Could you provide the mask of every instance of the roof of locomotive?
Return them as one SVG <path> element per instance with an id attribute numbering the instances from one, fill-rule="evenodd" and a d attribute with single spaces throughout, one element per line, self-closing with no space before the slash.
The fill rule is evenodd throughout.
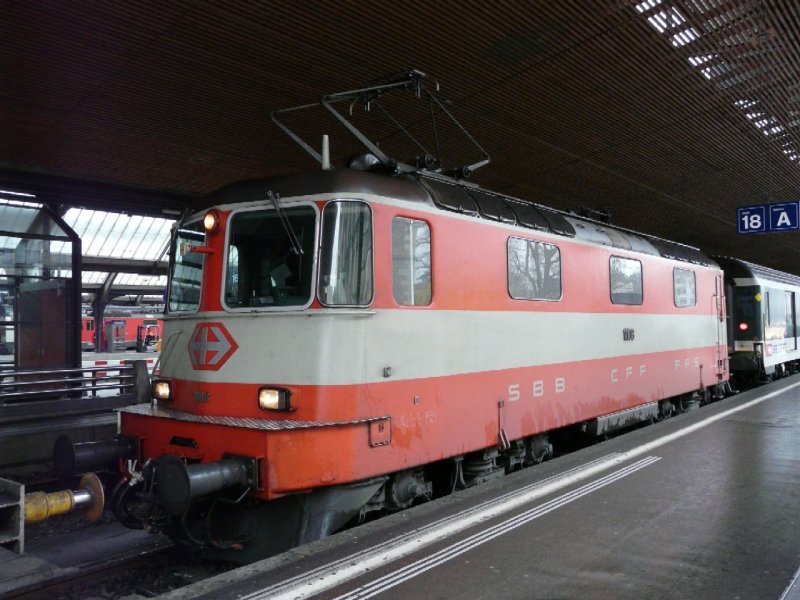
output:
<path id="1" fill-rule="evenodd" d="M 429 194 L 413 180 L 350 169 L 335 169 L 331 170 L 320 170 L 301 173 L 238 181 L 223 187 L 207 196 L 206 206 L 231 203 L 265 200 L 267 190 L 286 198 L 295 196 L 326 195 L 339 192 L 388 196 L 408 201 L 432 204 Z"/>
<path id="2" fill-rule="evenodd" d="M 284 197 L 346 193 L 370 194 L 414 202 L 473 217 L 532 229 L 589 242 L 706 266 L 715 265 L 713 261 L 696 248 L 642 234 L 483 189 L 475 185 L 427 171 L 393 176 L 351 168 L 332 169 L 246 180 L 230 184 L 206 196 L 206 206 L 264 200 L 267 190 Z"/>
<path id="3" fill-rule="evenodd" d="M 759 283 L 772 282 L 776 282 L 793 285 L 800 286 L 800 277 L 795 275 L 776 270 L 739 259 L 730 257 L 714 256 L 714 260 L 723 268 L 728 279 L 754 279 Z"/>

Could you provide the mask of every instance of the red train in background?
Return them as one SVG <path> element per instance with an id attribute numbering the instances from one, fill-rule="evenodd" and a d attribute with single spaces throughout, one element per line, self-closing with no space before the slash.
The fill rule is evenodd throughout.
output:
<path id="1" fill-rule="evenodd" d="M 208 208 L 177 224 L 173 237 L 163 345 L 151 403 L 121 409 L 119 438 L 102 453 L 74 452 L 69 456 L 99 454 L 118 457 L 123 473 L 110 501 L 115 514 L 127 526 L 165 532 L 178 542 L 245 562 L 332 534 L 345 525 L 490 480 L 549 457 L 562 433 L 598 436 L 662 418 L 724 395 L 730 375 L 724 271 L 699 250 L 484 190 L 462 179 L 474 165 L 447 172 L 427 157 L 416 164 L 396 163 L 361 135 L 366 151 L 342 168 L 235 183 L 208 197 Z M 331 112 L 333 101 L 375 103 L 375 87 L 325 98 L 321 104 Z M 417 73 L 394 86 L 427 98 Z M 741 278 L 728 286 L 753 283 Z"/>
<path id="2" fill-rule="evenodd" d="M 105 316 L 102 320 L 100 337 L 101 343 L 100 352 L 112 352 L 134 350 L 143 352 L 156 351 L 163 334 L 163 322 L 160 315 L 148 314 L 141 315 L 133 314 L 131 315 Z M 83 351 L 96 351 L 96 320 L 90 316 L 83 316 L 81 320 L 81 345 Z"/>

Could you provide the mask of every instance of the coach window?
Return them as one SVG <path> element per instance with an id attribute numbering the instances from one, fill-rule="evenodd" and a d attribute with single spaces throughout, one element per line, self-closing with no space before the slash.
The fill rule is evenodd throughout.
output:
<path id="1" fill-rule="evenodd" d="M 770 293 L 766 291 L 765 296 L 764 308 L 765 312 L 765 321 L 767 325 L 771 325 L 770 310 Z"/>
<path id="2" fill-rule="evenodd" d="M 767 334 L 767 339 L 782 339 L 785 335 L 787 310 L 786 309 L 786 295 L 778 289 L 768 293 L 767 301 L 768 309 L 768 325 L 770 325 L 770 330 Z"/>
<path id="3" fill-rule="evenodd" d="M 556 301 L 560 299 L 562 294 L 560 252 L 559 248 L 555 245 L 512 237 L 508 241 L 508 286 L 511 297 L 515 299 L 545 300 Z"/>
<path id="4" fill-rule="evenodd" d="M 409 306 L 426 306 L 430 304 L 432 295 L 431 274 L 431 244 L 430 229 L 427 223 L 423 221 L 400 217 L 395 217 L 392 223 L 392 257 L 393 279 L 393 294 L 397 304 Z"/>
<path id="5" fill-rule="evenodd" d="M 337 201 L 326 204 L 323 214 L 319 285 L 318 294 L 321 303 L 328 306 L 366 306 L 370 304 L 373 296 L 372 221 L 369 205 L 359 201 Z"/>
<path id="6" fill-rule="evenodd" d="M 641 305 L 643 301 L 642 272 L 642 266 L 640 261 L 616 256 L 610 257 L 610 284 L 611 300 L 613 304 L 634 305 Z"/>
<path id="7" fill-rule="evenodd" d="M 691 307 L 696 306 L 696 279 L 694 271 L 677 268 L 673 271 L 674 297 L 674 302 L 676 307 Z"/>

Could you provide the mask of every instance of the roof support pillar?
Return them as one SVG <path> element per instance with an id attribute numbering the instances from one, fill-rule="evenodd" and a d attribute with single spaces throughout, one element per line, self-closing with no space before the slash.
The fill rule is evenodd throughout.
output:
<path id="1" fill-rule="evenodd" d="M 103 346 L 103 327 L 102 327 L 104 312 L 108 303 L 111 287 L 118 273 L 113 272 L 108 274 L 100 289 L 96 293 L 93 303 L 93 309 L 95 324 L 95 352 L 100 352 Z"/>

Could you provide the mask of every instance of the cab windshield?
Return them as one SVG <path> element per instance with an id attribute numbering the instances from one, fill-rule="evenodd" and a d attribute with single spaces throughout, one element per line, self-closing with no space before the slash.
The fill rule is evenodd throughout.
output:
<path id="1" fill-rule="evenodd" d="M 169 290 L 168 308 L 170 312 L 194 312 L 198 310 L 200 302 L 200 295 L 204 258 L 203 254 L 191 251 L 193 248 L 204 244 L 205 236 L 200 219 L 191 223 L 179 225 L 173 237 L 171 252 L 172 257 Z"/>
<path id="2" fill-rule="evenodd" d="M 316 235 L 316 211 L 312 205 L 284 206 L 284 220 L 274 208 L 235 212 L 230 218 L 224 291 L 224 303 L 227 308 L 270 308 L 307 306 L 312 301 L 314 251 Z M 298 247 L 294 246 L 287 229 L 297 238 Z"/>
<path id="3" fill-rule="evenodd" d="M 320 262 L 319 295 L 320 302 L 327 306 L 367 306 L 372 302 L 373 294 L 372 220 L 369 205 L 359 201 L 334 201 L 327 204 L 323 213 L 323 217 Z"/>

